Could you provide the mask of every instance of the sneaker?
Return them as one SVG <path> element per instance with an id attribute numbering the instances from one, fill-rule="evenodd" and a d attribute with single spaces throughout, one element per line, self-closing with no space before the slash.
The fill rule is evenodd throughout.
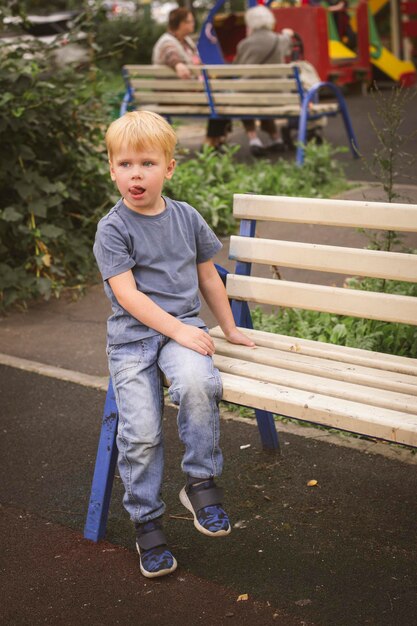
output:
<path id="1" fill-rule="evenodd" d="M 258 157 L 262 157 L 267 155 L 267 149 L 262 145 L 254 144 L 250 144 L 249 147 L 250 152 L 253 156 Z"/>
<path id="2" fill-rule="evenodd" d="M 291 129 L 287 126 L 281 128 L 281 133 L 283 140 L 284 144 L 288 150 L 293 151 L 291 150 L 295 150 L 296 147 L 294 143 L 292 138 Z"/>
<path id="3" fill-rule="evenodd" d="M 314 141 L 318 145 L 322 145 L 323 143 L 323 137 L 321 133 L 321 129 L 315 128 L 307 131 L 307 141 Z"/>
<path id="4" fill-rule="evenodd" d="M 136 529 L 137 537 L 136 546 L 140 559 L 140 569 L 142 574 L 148 578 L 160 577 L 171 573 L 175 571 L 177 567 L 177 562 L 168 547 L 165 536 L 162 530 L 162 526 L 160 520 L 151 520 L 151 521 L 136 525 Z"/>
<path id="5" fill-rule="evenodd" d="M 221 501 L 223 496 L 223 490 L 216 486 L 212 478 L 208 480 L 194 485 L 192 484 L 188 485 L 181 490 L 179 497 L 182 504 L 193 514 L 195 527 L 198 531 L 207 536 L 218 537 L 228 535 L 231 531 L 231 525 L 228 517 L 221 505 Z"/>
<path id="6" fill-rule="evenodd" d="M 271 153 L 283 153 L 285 150 L 285 145 L 283 141 L 281 140 L 277 140 L 270 144 L 267 148 L 267 150 Z"/>

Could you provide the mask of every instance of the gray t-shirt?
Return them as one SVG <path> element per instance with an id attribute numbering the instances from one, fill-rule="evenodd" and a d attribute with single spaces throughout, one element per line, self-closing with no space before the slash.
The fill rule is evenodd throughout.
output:
<path id="1" fill-rule="evenodd" d="M 205 325 L 198 315 L 201 303 L 198 292 L 197 265 L 212 258 L 223 246 L 198 212 L 188 204 L 164 197 L 166 208 L 162 213 L 152 216 L 142 215 L 128 208 L 121 199 L 99 223 L 94 244 L 94 252 L 104 283 L 105 292 L 111 302 L 113 313 L 107 321 L 108 345 L 127 343 L 155 335 L 156 331 L 144 325 L 120 306 L 111 289 L 108 279 L 131 269 L 138 289 L 150 297 L 156 304 L 185 323 L 201 327 Z"/>

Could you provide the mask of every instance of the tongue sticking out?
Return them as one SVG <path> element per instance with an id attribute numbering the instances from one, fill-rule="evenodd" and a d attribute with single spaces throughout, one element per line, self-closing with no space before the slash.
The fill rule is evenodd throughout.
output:
<path id="1" fill-rule="evenodd" d="M 129 190 L 130 194 L 135 197 L 138 196 L 142 195 L 144 193 L 145 189 L 139 186 L 133 186 L 129 188 Z"/>

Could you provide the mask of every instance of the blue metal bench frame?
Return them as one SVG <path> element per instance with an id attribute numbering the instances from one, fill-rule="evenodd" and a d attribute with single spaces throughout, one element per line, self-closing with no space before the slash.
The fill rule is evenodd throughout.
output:
<path id="1" fill-rule="evenodd" d="M 84 529 L 84 537 L 96 542 L 103 538 L 105 534 L 117 457 L 116 439 L 118 420 L 118 411 L 112 382 L 110 377 L 105 403 L 101 429 L 89 502 L 87 517 Z M 273 414 L 257 409 L 255 413 L 262 444 L 265 450 L 279 451 L 279 443 Z M 237 325 L 244 328 L 253 328 L 248 302 L 238 301 L 231 301 L 232 312 Z M 242 220 L 240 226 L 240 236 L 255 237 L 256 220 Z M 251 263 L 236 262 L 235 274 L 246 275 L 251 275 Z M 224 283 L 228 272 L 220 266 L 215 265 Z"/>
<path id="2" fill-rule="evenodd" d="M 298 120 L 298 135 L 296 155 L 296 165 L 303 165 L 307 133 L 307 123 L 325 117 L 334 117 L 341 112 L 348 140 L 348 144 L 354 158 L 359 158 L 358 144 L 354 132 L 344 97 L 339 87 L 329 82 L 319 82 L 306 92 L 302 85 L 298 68 L 294 65 L 293 69 L 300 101 L 300 115 L 294 116 L 289 115 L 281 116 L 286 119 Z M 200 114 L 172 113 L 176 117 L 190 117 L 208 119 L 258 119 L 260 115 L 223 115 L 218 113 L 214 102 L 207 70 L 202 70 L 205 91 L 210 111 L 210 115 Z M 309 109 L 310 103 L 318 102 L 319 92 L 325 89 L 330 90 L 337 99 L 338 107 L 336 111 L 312 114 Z M 134 91 L 130 83 L 129 73 L 123 68 L 122 72 L 126 87 L 126 92 L 123 98 L 120 109 L 120 116 L 130 110 L 134 99 Z M 263 115 L 264 118 L 276 119 L 280 116 L 273 115 Z M 171 115 L 164 115 L 171 124 Z"/>

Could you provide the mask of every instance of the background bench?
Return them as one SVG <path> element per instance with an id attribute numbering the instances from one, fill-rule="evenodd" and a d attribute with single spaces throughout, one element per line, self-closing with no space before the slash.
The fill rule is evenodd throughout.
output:
<path id="1" fill-rule="evenodd" d="M 120 110 L 120 116 L 132 108 L 152 110 L 168 118 L 195 117 L 218 119 L 296 118 L 298 122 L 298 139 L 300 143 L 297 148 L 296 159 L 299 164 L 303 163 L 308 122 L 341 114 L 343 118 L 348 140 L 348 144 L 354 157 L 358 156 L 356 140 L 344 98 L 339 88 L 333 84 L 320 82 L 307 91 L 303 89 L 298 66 L 288 64 L 276 64 L 272 65 L 210 65 L 189 67 L 196 80 L 180 80 L 173 70 L 165 66 L 141 65 L 125 65 L 122 70 L 127 89 Z M 324 88 L 331 90 L 337 102 L 318 102 L 318 93 Z"/>
<path id="2" fill-rule="evenodd" d="M 246 331 L 256 342 L 255 349 L 226 342 L 220 327 L 210 330 L 216 346 L 215 363 L 222 375 L 224 401 L 255 408 L 263 448 L 278 449 L 274 413 L 360 434 L 417 447 L 417 359 L 385 354 L 253 330 Z M 240 235 L 231 237 L 229 257 L 237 262 L 235 273 L 226 275 L 226 285 L 236 323 L 241 327 L 251 330 L 252 324 L 248 303 L 307 309 L 351 316 L 417 325 L 417 297 L 406 296 L 258 277 L 251 271 L 267 265 L 355 276 L 417 282 L 417 255 L 277 240 L 256 237 L 256 222 L 293 222 L 308 232 L 311 224 L 326 225 L 337 229 L 345 227 L 365 228 L 417 233 L 417 205 L 248 195 L 234 195 L 234 217 L 241 219 Z M 84 536 L 95 541 L 104 536 L 117 453 L 116 446 L 117 412 L 113 389 L 110 381 L 105 407 L 87 520 Z"/>

